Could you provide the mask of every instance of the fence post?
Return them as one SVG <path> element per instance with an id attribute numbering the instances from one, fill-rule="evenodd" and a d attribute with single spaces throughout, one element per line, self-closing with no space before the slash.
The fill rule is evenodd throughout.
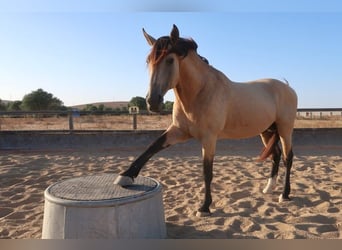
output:
<path id="1" fill-rule="evenodd" d="M 137 128 L 137 114 L 133 114 L 133 130 L 136 130 Z"/>
<path id="2" fill-rule="evenodd" d="M 71 112 L 70 111 L 68 115 L 69 119 L 69 129 L 70 131 L 74 130 L 73 120 L 73 116 L 72 111 Z"/>
<path id="3" fill-rule="evenodd" d="M 129 114 L 131 114 L 133 118 L 133 130 L 136 130 L 137 128 L 137 115 L 139 112 L 139 107 L 135 106 L 131 106 L 130 108 L 129 106 Z"/>

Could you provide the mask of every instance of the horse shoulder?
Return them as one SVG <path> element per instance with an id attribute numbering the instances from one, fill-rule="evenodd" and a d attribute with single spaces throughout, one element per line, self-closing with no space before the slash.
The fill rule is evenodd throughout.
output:
<path id="1" fill-rule="evenodd" d="M 191 135 L 189 125 L 189 119 L 184 110 L 184 107 L 182 107 L 182 104 L 176 99 L 173 106 L 172 119 L 172 125 L 177 127 L 183 131 L 185 133 L 189 135 Z"/>

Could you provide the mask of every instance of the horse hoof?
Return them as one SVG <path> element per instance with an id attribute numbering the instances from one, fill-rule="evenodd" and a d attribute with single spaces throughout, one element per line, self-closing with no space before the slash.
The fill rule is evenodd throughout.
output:
<path id="1" fill-rule="evenodd" d="M 292 200 L 288 197 L 289 196 L 285 197 L 283 195 L 282 193 L 279 197 L 279 201 L 278 199 L 279 203 L 281 203 L 285 201 L 288 201 Z"/>
<path id="2" fill-rule="evenodd" d="M 266 186 L 263 190 L 264 195 L 265 194 L 269 194 L 272 193 L 275 188 L 277 179 L 277 176 L 272 177 L 274 178 L 269 178 Z"/>
<path id="3" fill-rule="evenodd" d="M 199 217 L 208 217 L 212 215 L 210 214 L 212 213 L 208 212 L 197 211 L 196 216 Z"/>
<path id="4" fill-rule="evenodd" d="M 128 186 L 133 184 L 133 178 L 126 176 L 119 175 L 115 180 L 114 183 L 116 185 L 124 186 Z"/>
<path id="5" fill-rule="evenodd" d="M 267 186 L 267 187 L 264 188 L 262 192 L 265 194 L 271 194 L 273 191 L 273 189 Z"/>

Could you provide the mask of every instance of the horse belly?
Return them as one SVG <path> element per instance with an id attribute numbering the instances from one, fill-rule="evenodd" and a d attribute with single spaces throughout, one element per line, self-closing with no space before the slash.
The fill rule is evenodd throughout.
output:
<path id="1" fill-rule="evenodd" d="M 275 112 L 258 112 L 254 113 L 260 115 L 252 115 L 241 118 L 238 117 L 234 119 L 232 118 L 226 121 L 224 129 L 220 132 L 218 137 L 222 139 L 226 138 L 235 139 L 240 139 L 252 137 L 256 136 L 260 134 L 266 130 L 275 120 Z"/>
<path id="2" fill-rule="evenodd" d="M 225 130 L 220 133 L 218 137 L 220 139 L 241 139 L 253 137 L 258 135 L 262 133 L 265 129 L 264 130 L 260 130 L 250 129 L 240 128 L 242 129 L 235 129 Z"/>

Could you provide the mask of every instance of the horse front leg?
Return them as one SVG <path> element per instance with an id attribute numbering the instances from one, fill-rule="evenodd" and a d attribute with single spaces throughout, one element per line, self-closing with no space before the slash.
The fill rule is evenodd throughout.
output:
<path id="1" fill-rule="evenodd" d="M 137 158 L 134 161 L 127 170 L 121 173 L 116 179 L 113 183 L 122 186 L 127 186 L 133 184 L 134 180 L 138 175 L 140 171 L 145 164 L 153 155 L 162 150 L 166 148 L 179 142 L 185 141 L 190 138 L 178 128 L 174 126 L 170 126 L 160 137 L 147 148 L 145 152 L 144 152 Z"/>
<path id="2" fill-rule="evenodd" d="M 200 217 L 204 217 L 212 215 L 209 208 L 212 202 L 211 189 L 211 184 L 213 177 L 213 163 L 215 151 L 216 143 L 216 138 L 214 142 L 205 145 L 204 144 L 202 149 L 203 159 L 203 170 L 205 193 L 204 197 L 204 201 L 200 208 L 198 210 L 196 214 L 196 216 Z"/>

